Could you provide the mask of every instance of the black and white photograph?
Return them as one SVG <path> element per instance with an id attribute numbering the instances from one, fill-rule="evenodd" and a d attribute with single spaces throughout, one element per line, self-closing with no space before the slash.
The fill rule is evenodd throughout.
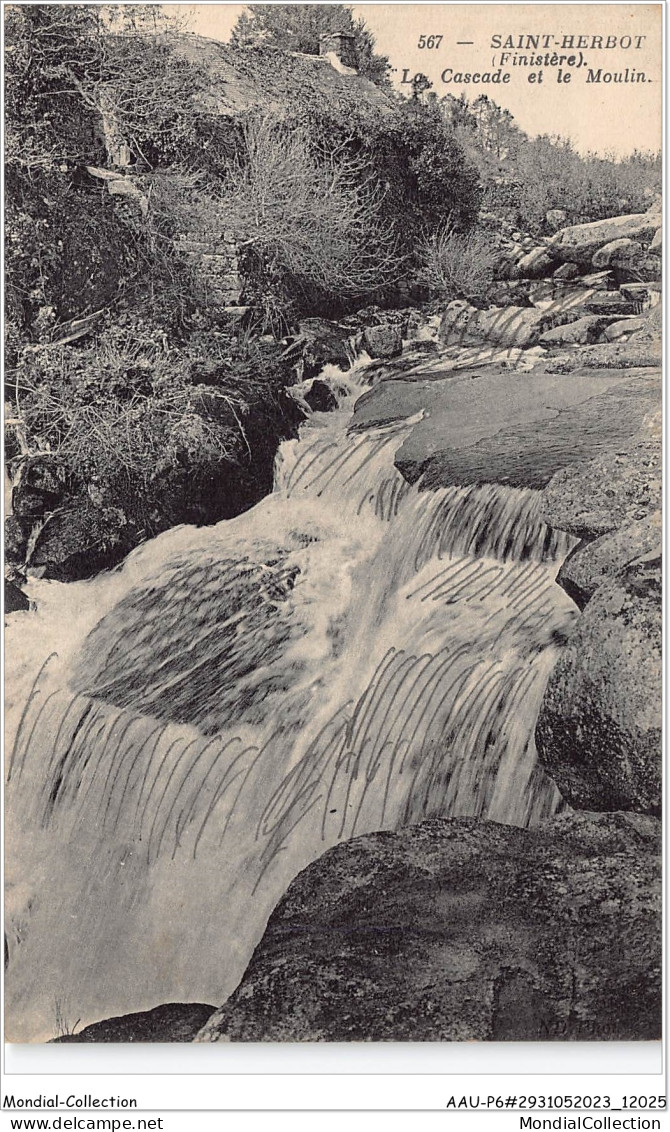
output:
<path id="1" fill-rule="evenodd" d="M 662 4 L 129 4 L 4 2 L 4 641 L 5 757 L 4 1030 L 6 1043 L 556 1043 L 660 1043 L 662 1015 L 661 833 L 662 585 Z"/>

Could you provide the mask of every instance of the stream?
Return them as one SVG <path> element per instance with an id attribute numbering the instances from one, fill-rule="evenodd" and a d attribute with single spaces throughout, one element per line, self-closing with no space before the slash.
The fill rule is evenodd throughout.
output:
<path id="1" fill-rule="evenodd" d="M 474 816 L 526 827 L 555 813 L 562 803 L 556 789 L 537 764 L 533 733 L 545 685 L 577 611 L 554 577 L 572 542 L 539 521 L 539 492 L 488 484 L 424 491 L 405 482 L 392 461 L 415 421 L 358 432 L 348 432 L 354 402 L 365 388 L 365 369 L 359 362 L 349 374 L 329 373 L 341 392 L 339 411 L 313 415 L 277 454 L 274 491 L 250 511 L 209 528 L 176 527 L 133 552 L 119 570 L 70 585 L 34 579 L 27 590 L 38 609 L 8 616 L 7 639 L 7 1034 L 10 1041 L 47 1041 L 62 1029 L 172 1001 L 221 1004 L 238 984 L 272 909 L 297 873 L 338 841 L 435 817 Z"/>

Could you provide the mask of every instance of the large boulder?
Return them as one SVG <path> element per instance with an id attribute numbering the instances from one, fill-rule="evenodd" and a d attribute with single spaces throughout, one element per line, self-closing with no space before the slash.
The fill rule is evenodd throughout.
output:
<path id="1" fill-rule="evenodd" d="M 382 382 L 361 397 L 354 408 L 353 427 L 360 430 L 422 414 L 395 454 L 395 464 L 410 483 L 421 481 L 422 489 L 493 482 L 510 486 L 543 488 L 559 469 L 615 450 L 629 441 L 659 402 L 661 377 L 658 371 L 592 370 L 577 368 L 574 373 L 497 373 L 484 370 L 447 375 L 444 380 Z"/>
<path id="2" fill-rule="evenodd" d="M 400 327 L 389 324 L 375 325 L 366 327 L 363 332 L 361 342 L 363 349 L 374 359 L 383 358 L 392 358 L 402 353 L 402 335 Z"/>
<path id="3" fill-rule="evenodd" d="M 660 367 L 662 362 L 662 350 L 660 340 L 647 337 L 644 330 L 632 331 L 629 339 L 625 341 L 603 342 L 581 347 L 579 351 L 563 355 L 548 362 L 546 366 L 547 371 L 566 374 L 586 368 L 590 370 L 609 370 L 616 371 L 648 369 L 652 367 Z"/>
<path id="4" fill-rule="evenodd" d="M 337 323 L 319 318 L 308 318 L 301 321 L 298 328 L 299 339 L 296 345 L 300 344 L 303 364 L 302 378 L 307 379 L 316 376 L 326 364 L 333 364 L 344 370 L 349 370 L 353 357 L 353 351 L 351 343 L 352 331 L 348 328 Z"/>
<path id="5" fill-rule="evenodd" d="M 638 521 L 659 510 L 662 504 L 662 416 L 660 406 L 654 409 L 653 401 L 661 402 L 660 377 L 639 388 L 635 397 L 636 380 L 626 388 L 633 400 L 619 403 L 621 413 L 644 412 L 643 418 L 626 438 L 621 435 L 619 444 L 592 460 L 564 468 L 557 472 L 544 492 L 542 514 L 548 525 L 584 539 L 592 540 L 615 531 L 629 523 Z M 624 388 L 618 386 L 613 395 L 624 393 Z"/>
<path id="6" fill-rule="evenodd" d="M 600 586 L 639 559 L 654 553 L 659 555 L 662 541 L 662 515 L 659 509 L 642 519 L 622 525 L 619 529 L 594 540 L 583 540 L 573 549 L 560 567 L 556 580 L 582 610 Z"/>
<path id="7" fill-rule="evenodd" d="M 552 329 L 545 332 L 540 339 L 540 345 L 544 346 L 575 345 L 589 344 L 597 341 L 603 331 L 608 325 L 609 319 L 617 316 L 602 316 L 593 314 L 579 318 L 575 321 Z"/>
<path id="8" fill-rule="evenodd" d="M 657 1040 L 661 1030 L 661 841 L 658 821 L 635 814 L 567 814 L 528 830 L 470 819 L 434 820 L 412 827 L 360 837 L 331 849 L 295 879 L 272 915 L 239 987 L 203 1028 L 197 1041 L 426 1041 Z"/>
<path id="9" fill-rule="evenodd" d="M 67 499 L 64 507 L 48 515 L 35 537 L 28 561 L 31 570 L 39 570 L 47 577 L 62 581 L 78 580 L 109 564 L 108 554 L 130 549 L 129 530 L 125 514 L 117 507 L 98 507 L 81 498 Z"/>
<path id="10" fill-rule="evenodd" d="M 571 805 L 600 810 L 626 809 L 655 814 L 661 811 L 661 594 L 662 416 L 660 405 L 649 411 L 631 438 L 589 462 L 560 470 L 544 493 L 542 516 L 549 525 L 583 539 L 563 565 L 557 580 L 584 611 L 550 678 L 537 723 L 536 740 L 541 761 Z"/>
<path id="11" fill-rule="evenodd" d="M 630 214 L 564 228 L 553 236 L 550 242 L 550 249 L 555 258 L 561 261 L 568 261 L 587 266 L 592 260 L 592 256 L 601 248 L 615 240 L 628 239 L 639 241 L 651 240 L 658 226 L 658 215 L 653 213 Z"/>
<path id="12" fill-rule="evenodd" d="M 601 339 L 608 341 L 615 341 L 628 336 L 639 330 L 645 329 L 645 319 L 642 317 L 629 316 L 621 320 L 617 320 L 604 327 L 602 332 Z"/>
<path id="13" fill-rule="evenodd" d="M 592 255 L 592 266 L 597 269 L 603 269 L 609 267 L 625 267 L 632 268 L 645 253 L 642 245 L 629 238 L 622 238 L 611 241 Z"/>
<path id="14" fill-rule="evenodd" d="M 536 740 L 540 761 L 569 803 L 575 807 L 601 811 L 628 810 L 659 816 L 662 798 L 661 718 L 662 692 L 662 612 L 661 597 L 662 573 L 660 547 L 634 561 L 596 590 L 586 607 L 549 680 L 536 727 Z"/>

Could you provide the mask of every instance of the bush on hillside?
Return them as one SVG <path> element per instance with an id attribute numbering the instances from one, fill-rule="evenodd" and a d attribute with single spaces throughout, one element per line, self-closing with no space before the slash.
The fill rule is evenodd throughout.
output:
<path id="1" fill-rule="evenodd" d="M 547 211 L 559 208 L 565 211 L 570 223 L 587 222 L 629 212 L 644 211 L 661 187 L 661 156 L 657 154 L 635 152 L 627 157 L 578 153 L 568 138 L 545 135 L 531 138 L 521 130 L 510 113 L 483 94 L 470 103 L 464 95 L 458 98 L 446 95 L 439 104 L 441 112 L 449 123 L 469 160 L 478 170 L 485 189 L 483 207 L 489 211 L 500 211 L 521 228 L 541 231 Z"/>
<path id="2" fill-rule="evenodd" d="M 421 265 L 418 272 L 418 278 L 428 289 L 431 295 L 447 301 L 462 299 L 474 304 L 484 303 L 493 280 L 498 257 L 489 234 L 478 229 L 460 233 L 451 220 L 436 232 L 432 233 L 421 242 L 418 254 Z"/>
<path id="3" fill-rule="evenodd" d="M 122 316 L 84 343 L 24 345 L 7 377 L 8 405 L 7 453 L 15 482 L 21 480 L 21 466 L 46 462 L 60 485 L 60 507 L 73 516 L 93 511 L 108 565 L 138 542 L 180 522 L 210 522 L 239 513 L 271 489 L 273 457 L 279 441 L 293 434 L 299 418 L 293 401 L 283 393 L 292 376 L 277 357 L 277 351 L 257 341 L 235 351 L 229 337 L 217 330 L 194 331 L 180 346 L 173 346 L 160 328 L 135 317 Z M 32 521 L 39 524 L 40 514 L 35 510 Z"/>
<path id="4" fill-rule="evenodd" d="M 269 328 L 279 337 L 305 313 L 333 314 L 387 299 L 402 278 L 411 277 L 416 236 L 452 215 L 465 227 L 477 213 L 479 182 L 446 124 L 426 108 L 383 96 L 362 100 L 355 84 L 329 99 L 304 61 L 268 48 L 231 51 L 231 60 L 244 79 L 288 110 L 280 121 L 255 114 L 245 122 L 205 108 L 198 97 L 211 81 L 204 69 L 174 54 L 171 36 L 125 19 L 112 31 L 95 6 L 31 6 L 8 11 L 6 29 L 7 196 L 6 225 L 7 300 L 6 395 L 10 402 L 8 452 L 13 475 L 45 460 L 60 485 L 39 508 L 31 496 L 16 517 L 16 562 L 31 546 L 45 514 L 72 517 L 93 525 L 99 553 L 94 567 L 86 549 L 77 570 L 107 565 L 134 544 L 178 522 L 209 522 L 238 513 L 270 489 L 275 448 L 297 426 L 297 410 L 283 390 L 293 379 L 274 345 L 253 339 L 254 330 Z M 246 274 L 244 299 L 257 311 L 243 323 L 221 310 L 229 240 L 240 245 L 239 264 Z M 116 170 L 122 191 L 111 194 L 103 170 Z"/>
<path id="5" fill-rule="evenodd" d="M 394 230 L 384 219 L 384 192 L 367 161 L 348 152 L 346 144 L 319 153 L 307 129 L 270 115 L 252 116 L 243 127 L 244 147 L 239 161 L 228 170 L 222 205 L 228 230 L 255 278 L 259 292 L 265 287 L 267 324 L 278 333 L 285 332 L 289 312 L 297 313 L 318 307 L 371 298 L 395 281 L 403 265 Z"/>
<path id="6" fill-rule="evenodd" d="M 636 154 L 623 159 L 577 154 L 567 139 L 541 137 L 529 140 L 519 148 L 514 164 L 510 164 L 515 179 L 514 208 L 517 224 L 540 231 L 547 211 L 557 208 L 565 210 L 569 223 L 589 222 L 622 214 L 645 211 L 661 186 L 661 171 L 660 156 Z"/>

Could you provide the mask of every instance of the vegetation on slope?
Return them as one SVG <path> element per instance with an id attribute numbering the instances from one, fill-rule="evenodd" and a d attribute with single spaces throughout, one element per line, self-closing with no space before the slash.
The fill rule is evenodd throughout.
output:
<path id="1" fill-rule="evenodd" d="M 71 576 L 74 545 L 80 574 L 113 562 L 138 542 L 177 522 L 212 522 L 252 505 L 269 487 L 278 441 L 294 432 L 299 416 L 285 388 L 294 378 L 279 341 L 306 315 L 337 317 L 369 304 L 404 304 L 423 287 L 447 297 L 486 290 L 491 258 L 474 227 L 480 207 L 516 209 L 530 225 L 541 226 L 546 207 L 564 207 L 570 218 L 588 219 L 621 211 L 621 178 L 626 179 L 626 206 L 641 207 L 658 174 L 655 162 L 644 157 L 621 164 L 577 157 L 566 143 L 525 137 L 506 113 L 487 100 L 403 98 L 387 89 L 385 58 L 376 55 L 370 31 L 343 5 L 251 7 L 229 45 L 199 43 L 168 24 L 156 8 L 35 5 L 9 8 L 6 13 L 6 392 L 10 473 L 21 486 L 10 523 L 7 554 L 17 565 L 62 562 L 62 576 Z M 335 28 L 353 33 L 362 71 L 374 80 L 347 79 L 315 56 L 320 31 Z M 212 51 L 231 81 L 216 84 L 210 68 Z M 238 86 L 238 105 L 221 104 L 220 90 Z"/>

